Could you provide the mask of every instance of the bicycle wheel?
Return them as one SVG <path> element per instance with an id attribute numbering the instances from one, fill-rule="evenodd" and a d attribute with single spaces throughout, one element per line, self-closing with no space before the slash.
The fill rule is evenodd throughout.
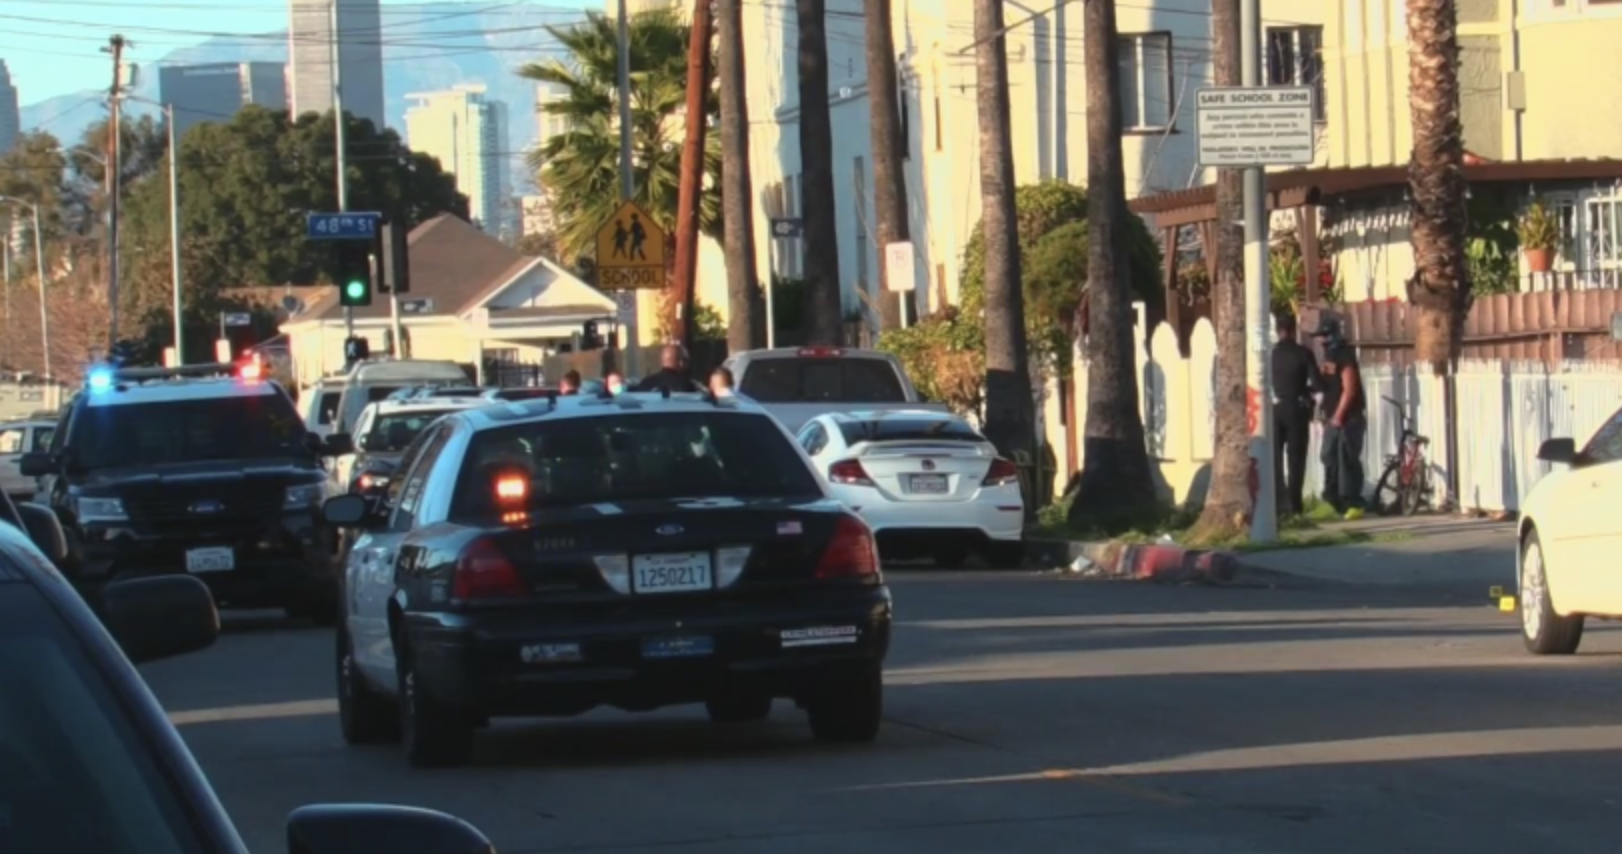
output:
<path id="1" fill-rule="evenodd" d="M 1379 515 L 1384 516 L 1394 515 L 1402 509 L 1402 497 L 1400 485 L 1400 461 L 1393 460 L 1388 462 L 1378 481 L 1373 496 L 1373 511 Z"/>
<path id="2" fill-rule="evenodd" d="M 1398 474 L 1397 490 L 1400 510 L 1403 516 L 1411 516 L 1416 514 L 1424 504 L 1424 476 L 1422 472 L 1416 471 L 1408 478 L 1406 483 L 1402 482 L 1400 475 L 1401 470 L 1400 466 L 1393 470 Z"/>

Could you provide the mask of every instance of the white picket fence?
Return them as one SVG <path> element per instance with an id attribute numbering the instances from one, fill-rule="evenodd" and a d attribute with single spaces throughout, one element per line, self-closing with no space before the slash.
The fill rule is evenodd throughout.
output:
<path id="1" fill-rule="evenodd" d="M 1492 360 L 1465 360 L 1457 373 L 1459 506 L 1470 509 L 1515 511 L 1549 465 L 1536 459 L 1537 449 L 1548 438 L 1573 437 L 1580 447 L 1622 404 L 1622 363 L 1570 362 L 1552 368 L 1540 362 L 1527 363 Z M 1209 323 L 1201 320 L 1194 329 L 1190 359 L 1181 358 L 1169 327 L 1161 325 L 1147 351 L 1140 350 L 1140 388 L 1148 445 L 1170 495 L 1180 501 L 1202 495 L 1211 455 L 1215 346 Z M 1369 427 L 1363 453 L 1367 491 L 1371 494 L 1388 457 L 1396 453 L 1401 428 L 1399 411 L 1386 397 L 1406 405 L 1419 433 L 1432 439 L 1427 451 L 1438 502 L 1446 498 L 1448 453 L 1443 380 L 1431 374 L 1428 368 L 1365 366 L 1363 373 L 1369 404 Z M 1321 493 L 1320 430 L 1315 427 L 1307 471 L 1308 495 Z M 1085 401 L 1084 383 L 1078 382 L 1077 397 Z M 1085 364 L 1078 364 L 1079 376 L 1085 376 Z"/>

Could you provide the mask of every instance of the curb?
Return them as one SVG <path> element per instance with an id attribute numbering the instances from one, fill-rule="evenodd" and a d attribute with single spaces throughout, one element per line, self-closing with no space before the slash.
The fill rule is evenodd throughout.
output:
<path id="1" fill-rule="evenodd" d="M 1188 549 L 1177 545 L 1157 544 L 1130 544 L 1113 541 L 1103 542 L 1080 542 L 1057 540 L 1027 540 L 1027 559 L 1048 566 L 1072 567 L 1080 559 L 1087 567 L 1082 571 L 1093 577 L 1171 584 L 1194 583 L 1220 585 L 1268 580 L 1276 575 L 1272 572 L 1245 565 L 1231 552 Z"/>

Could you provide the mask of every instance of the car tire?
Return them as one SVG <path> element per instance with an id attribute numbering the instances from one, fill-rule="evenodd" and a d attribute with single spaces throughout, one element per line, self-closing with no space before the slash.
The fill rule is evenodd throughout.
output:
<path id="1" fill-rule="evenodd" d="M 1025 560 L 1025 543 L 1021 540 L 1014 541 L 992 541 L 985 550 L 984 557 L 987 563 L 993 568 L 1006 569 L 1017 569 L 1023 567 Z"/>
<path id="2" fill-rule="evenodd" d="M 472 760 L 474 749 L 474 719 L 445 706 L 424 689 L 418 678 L 414 657 L 408 647 L 397 640 L 395 645 L 399 683 L 399 703 L 401 738 L 408 762 L 412 767 L 423 768 L 455 767 L 467 764 Z"/>
<path id="3" fill-rule="evenodd" d="M 737 724 L 758 722 L 764 720 L 770 716 L 774 698 L 766 694 L 742 692 L 728 692 L 706 701 L 706 709 L 712 722 L 719 724 Z"/>
<path id="4" fill-rule="evenodd" d="M 353 644 L 346 629 L 340 628 L 336 634 L 337 644 L 336 666 L 340 725 L 346 744 L 357 745 L 391 743 L 399 740 L 401 719 L 399 709 L 395 703 L 366 683 L 355 664 Z"/>
<path id="5" fill-rule="evenodd" d="M 1536 655 L 1569 655 L 1575 653 L 1580 644 L 1584 627 L 1584 618 L 1580 616 L 1562 617 L 1554 610 L 1543 552 L 1537 532 L 1533 530 L 1527 534 L 1522 544 L 1519 564 L 1518 595 L 1523 639 L 1528 651 Z"/>
<path id="6" fill-rule="evenodd" d="M 883 710 L 883 682 L 880 668 L 873 666 L 833 679 L 805 704 L 813 736 L 817 741 L 843 743 L 864 743 L 874 741 L 881 727 Z"/>

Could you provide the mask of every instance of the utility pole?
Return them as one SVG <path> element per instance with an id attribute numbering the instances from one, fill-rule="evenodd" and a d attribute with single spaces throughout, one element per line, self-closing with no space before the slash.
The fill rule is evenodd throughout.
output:
<path id="1" fill-rule="evenodd" d="M 869 100 L 876 236 L 881 260 L 890 244 L 909 241 L 910 227 L 908 219 L 904 157 L 907 141 L 903 138 L 900 117 L 900 98 L 891 14 L 891 0 L 864 0 L 866 64 L 868 70 L 867 95 Z M 887 262 L 880 262 L 878 276 L 879 286 L 880 325 L 882 330 L 900 328 L 906 321 L 906 303 L 912 298 L 912 287 L 892 295 Z"/>
<path id="2" fill-rule="evenodd" d="M 124 48 L 134 46 L 121 35 L 115 34 L 109 41 L 109 45 L 105 50 L 112 55 L 113 73 L 109 96 L 110 115 L 106 146 L 106 191 L 109 201 L 108 226 L 108 259 L 109 281 L 108 295 L 110 310 L 109 353 L 117 342 L 120 310 L 120 278 L 119 223 L 121 187 L 121 106 L 123 94 L 124 67 L 122 58 Z"/>
<path id="3" fill-rule="evenodd" d="M 1271 409 L 1269 322 L 1271 299 L 1268 260 L 1270 225 L 1265 195 L 1265 168 L 1253 167 L 1243 170 L 1243 206 L 1246 282 L 1246 405 L 1251 427 L 1251 466 L 1257 489 L 1250 534 L 1252 542 L 1273 542 L 1278 534 Z M 1262 20 L 1260 0 L 1241 0 L 1240 23 L 1241 84 L 1245 87 L 1262 87 Z"/>
<path id="4" fill-rule="evenodd" d="M 5 337 L 3 357 L 0 357 L 0 365 L 10 367 L 12 352 L 12 341 L 10 325 L 12 319 L 11 302 L 11 293 L 13 281 L 12 262 L 13 225 L 9 214 L 4 219 L 5 227 L 3 245 L 0 245 L 0 258 L 3 258 L 4 296 L 4 308 L 7 332 Z"/>
<path id="5" fill-rule="evenodd" d="M 339 13 L 338 0 L 330 0 L 329 36 L 330 40 L 330 62 L 333 112 L 335 124 L 336 168 L 336 187 L 338 209 L 340 213 L 349 211 L 347 183 L 346 124 L 342 101 L 341 66 L 339 44 Z M 354 336 L 354 315 L 352 307 L 345 306 L 343 310 L 346 337 L 346 341 Z"/>
<path id="6" fill-rule="evenodd" d="M 675 236 L 675 267 L 674 284 L 679 314 L 677 321 L 677 340 L 691 351 L 696 291 L 696 274 L 699 234 L 699 200 L 703 189 L 705 141 L 708 114 L 705 108 L 710 86 L 712 19 L 709 0 L 694 0 L 694 10 L 691 23 L 686 98 L 685 136 L 681 162 Z"/>
<path id="7" fill-rule="evenodd" d="M 633 201 L 635 189 L 632 152 L 633 143 L 630 80 L 630 48 L 628 0 L 617 0 L 617 98 L 620 150 L 621 197 L 623 202 Z M 625 372 L 634 375 L 640 370 L 640 357 L 639 318 L 633 309 L 631 322 L 624 324 L 627 345 L 623 351 Z M 634 308 L 640 295 L 633 293 L 631 299 Z"/>

